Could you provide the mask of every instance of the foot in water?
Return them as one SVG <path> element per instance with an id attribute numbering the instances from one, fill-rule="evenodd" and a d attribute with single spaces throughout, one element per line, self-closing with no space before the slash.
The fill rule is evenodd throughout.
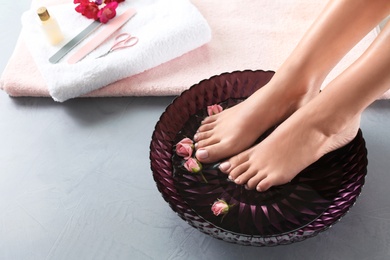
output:
<path id="1" fill-rule="evenodd" d="M 303 77 L 295 78 L 297 76 L 282 77 L 275 74 L 269 83 L 257 91 L 244 101 L 215 115 L 205 118 L 194 137 L 196 150 L 196 156 L 199 161 L 203 163 L 213 163 L 237 154 L 251 147 L 258 138 L 268 129 L 284 120 L 318 94 L 319 84 L 307 84 L 312 81 L 302 82 Z M 295 82 L 293 87 L 287 82 Z"/>
<path id="2" fill-rule="evenodd" d="M 349 143 L 356 135 L 359 128 L 360 116 L 356 116 L 349 120 L 335 118 L 334 114 L 324 108 L 323 105 L 327 103 L 321 99 L 327 98 L 325 95 L 321 94 L 304 107 L 301 108 L 278 127 L 264 140 L 258 144 L 220 164 L 221 171 L 229 175 L 229 178 L 237 184 L 244 185 L 248 189 L 255 189 L 261 192 L 268 190 L 270 187 L 284 184 L 290 181 L 301 171 L 327 153 L 337 149 Z"/>

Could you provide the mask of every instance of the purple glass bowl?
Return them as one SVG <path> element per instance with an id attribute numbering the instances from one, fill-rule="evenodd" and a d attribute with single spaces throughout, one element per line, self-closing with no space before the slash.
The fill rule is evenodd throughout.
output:
<path id="1" fill-rule="evenodd" d="M 301 241 L 327 229 L 341 218 L 355 202 L 361 191 L 367 171 L 367 152 L 361 130 L 352 142 L 344 147 L 326 155 L 305 169 L 288 184 L 272 188 L 265 192 L 249 191 L 227 179 L 225 174 L 221 173 L 215 165 L 203 165 L 203 173 L 206 183 L 200 174 L 190 174 L 183 167 L 183 159 L 175 154 L 174 145 L 185 137 L 192 137 L 199 126 L 201 120 L 207 115 L 206 106 L 218 103 L 225 108 L 233 106 L 267 83 L 273 76 L 273 71 L 258 71 L 240 71 L 222 74 L 200 82 L 184 92 L 169 105 L 156 125 L 150 147 L 151 170 L 158 189 L 174 211 L 192 226 L 209 235 L 225 241 L 244 245 L 263 246 L 271 246 Z M 233 206 L 224 217 L 212 215 L 211 206 L 216 199 L 223 199 Z M 273 128 L 259 138 L 258 143 L 272 132 Z"/>

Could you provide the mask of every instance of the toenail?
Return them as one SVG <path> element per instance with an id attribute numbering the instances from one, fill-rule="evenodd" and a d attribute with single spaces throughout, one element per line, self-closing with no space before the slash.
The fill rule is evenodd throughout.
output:
<path id="1" fill-rule="evenodd" d="M 233 181 L 237 184 L 240 184 L 240 179 L 238 178 Z"/>
<path id="2" fill-rule="evenodd" d="M 194 136 L 194 141 L 198 141 L 199 137 L 198 133 L 197 135 L 196 133 Z"/>
<path id="3" fill-rule="evenodd" d="M 234 178 L 230 175 L 229 174 L 228 178 L 230 181 L 234 181 Z"/>
<path id="4" fill-rule="evenodd" d="M 198 150 L 196 153 L 196 157 L 200 159 L 204 159 L 208 158 L 208 152 L 205 150 Z"/>
<path id="5" fill-rule="evenodd" d="M 231 166 L 229 162 L 224 162 L 219 165 L 219 169 L 223 172 L 226 172 L 230 167 Z"/>

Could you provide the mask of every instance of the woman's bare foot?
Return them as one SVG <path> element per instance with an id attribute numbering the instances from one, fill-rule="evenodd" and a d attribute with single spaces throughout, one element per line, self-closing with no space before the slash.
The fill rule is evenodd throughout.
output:
<path id="1" fill-rule="evenodd" d="M 271 127 L 283 121 L 314 96 L 318 94 L 319 88 L 319 84 L 314 84 L 315 80 L 310 81 L 298 74 L 286 77 L 283 74 L 283 78 L 276 73 L 269 83 L 265 86 L 257 91 L 247 99 L 233 107 L 225 110 L 218 114 L 206 118 L 202 123 L 194 137 L 197 151 L 196 156 L 198 160 L 204 163 L 209 163 L 216 162 L 229 157 L 243 151 L 253 145 L 257 138 Z"/>
<path id="2" fill-rule="evenodd" d="M 302 170 L 327 153 L 347 144 L 355 137 L 359 127 L 361 112 L 389 89 L 390 81 L 390 22 L 388 22 L 383 30 L 368 49 L 354 63 L 335 79 L 318 95 L 292 115 L 262 142 L 252 148 L 233 157 L 220 165 L 221 171 L 226 172 L 237 184 L 245 184 L 250 189 L 255 188 L 259 191 L 264 191 L 273 186 L 287 183 Z M 387 1 L 382 3 L 390 10 L 390 3 Z"/>
<path id="3" fill-rule="evenodd" d="M 345 54 L 379 22 L 388 15 L 389 1 L 384 0 L 378 1 L 342 1 L 332 0 L 324 9 L 321 14 L 312 25 L 269 83 L 242 103 L 217 115 L 207 118 L 203 123 L 194 138 L 197 143 L 197 149 L 196 156 L 198 160 L 204 163 L 216 162 L 236 154 L 252 146 L 255 140 L 269 128 L 283 121 L 318 93 L 319 88 L 325 78 L 331 70 Z M 356 13 L 362 14 L 356 18 Z M 383 52 L 382 57 L 388 57 Z M 347 26 L 337 26 L 343 24 Z"/>
<path id="4" fill-rule="evenodd" d="M 221 171 L 229 174 L 229 178 L 238 184 L 244 185 L 248 189 L 256 189 L 259 191 L 265 191 L 271 187 L 284 184 L 290 181 L 302 170 L 314 162 L 327 153 L 337 149 L 349 143 L 356 135 L 359 127 L 360 119 L 360 115 L 356 116 L 349 120 L 345 117 L 336 118 L 335 114 L 330 112 L 329 106 L 324 108 L 324 105 L 330 102 L 322 102 L 324 94 L 320 94 L 316 98 L 300 109 L 284 122 L 269 136 L 263 141 L 257 145 L 231 158 L 220 165 Z"/>

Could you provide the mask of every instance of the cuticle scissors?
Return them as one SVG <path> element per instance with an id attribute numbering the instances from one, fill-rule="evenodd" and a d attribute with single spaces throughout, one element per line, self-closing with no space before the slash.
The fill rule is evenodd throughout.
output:
<path id="1" fill-rule="evenodd" d="M 116 50 L 122 49 L 134 46 L 138 41 L 138 38 L 130 35 L 129 33 L 122 33 L 118 35 L 117 35 L 114 40 L 114 43 L 110 49 L 105 53 L 95 59 L 100 58 L 105 56 Z"/>

